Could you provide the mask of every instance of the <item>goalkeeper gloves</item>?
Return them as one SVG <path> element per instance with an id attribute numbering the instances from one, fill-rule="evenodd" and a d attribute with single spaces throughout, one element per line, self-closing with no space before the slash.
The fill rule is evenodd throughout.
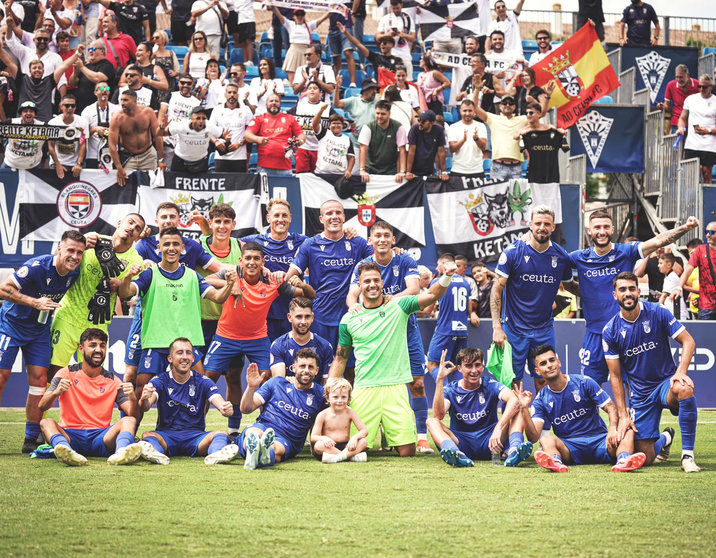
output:
<path id="1" fill-rule="evenodd" d="M 111 319 L 112 313 L 110 305 L 110 278 L 104 277 L 97 286 L 96 291 L 88 303 L 89 314 L 87 319 L 94 324 L 103 324 L 107 322 Z"/>
<path id="2" fill-rule="evenodd" d="M 107 277 L 117 277 L 123 270 L 124 272 L 126 266 L 119 260 L 113 250 L 113 245 L 111 240 L 105 239 L 98 239 L 95 249 L 95 253 L 103 273 Z"/>

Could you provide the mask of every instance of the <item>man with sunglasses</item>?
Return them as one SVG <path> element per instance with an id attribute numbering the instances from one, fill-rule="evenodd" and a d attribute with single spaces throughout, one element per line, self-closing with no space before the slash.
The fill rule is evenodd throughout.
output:
<path id="1" fill-rule="evenodd" d="M 712 168 L 716 161 L 716 96 L 712 95 L 713 87 L 713 79 L 711 75 L 704 73 L 699 78 L 698 88 L 700 93 L 692 95 L 686 98 L 679 121 L 679 127 L 677 133 L 682 136 L 688 132 L 684 146 L 684 159 L 696 158 L 700 160 L 703 184 L 712 184 Z"/>
<path id="2" fill-rule="evenodd" d="M 403 60 L 392 53 L 395 43 L 395 39 L 390 35 L 385 36 L 378 41 L 379 52 L 371 51 L 360 42 L 344 25 L 339 22 L 337 28 L 356 48 L 359 54 L 364 57 L 372 64 L 375 69 L 383 68 L 395 73 L 396 66 L 403 65 Z"/>
<path id="3" fill-rule="evenodd" d="M 50 34 L 51 38 L 48 45 L 49 52 L 57 53 L 59 50 L 55 37 L 57 27 L 54 19 L 50 17 L 42 19 L 42 24 L 40 28 L 46 31 Z M 28 31 L 20 27 L 16 24 L 13 29 L 14 33 L 23 45 L 32 48 L 34 47 L 34 31 Z"/>
<path id="4" fill-rule="evenodd" d="M 43 77 L 53 74 L 56 69 L 62 64 L 63 60 L 56 52 L 52 52 L 49 47 L 52 37 L 51 33 L 44 29 L 38 29 L 33 36 L 34 48 L 23 45 L 17 38 L 14 33 L 15 25 L 13 18 L 6 18 L 7 31 L 6 36 L 6 45 L 11 54 L 16 57 L 19 63 L 19 68 L 22 73 L 26 75 L 30 73 L 30 62 L 34 60 L 39 60 L 43 63 L 44 69 Z M 66 80 L 62 79 L 65 86 Z"/>
<path id="5" fill-rule="evenodd" d="M 229 73 L 230 80 L 237 84 L 238 88 L 238 95 L 239 105 L 248 107 L 253 114 L 257 107 L 258 101 L 251 93 L 249 84 L 245 83 L 246 67 L 243 63 L 234 63 L 230 68 L 228 73 Z"/>
<path id="6" fill-rule="evenodd" d="M 706 225 L 706 243 L 699 246 L 691 253 L 689 260 L 681 276 L 679 287 L 671 294 L 671 299 L 681 296 L 692 272 L 698 268 L 699 272 L 698 320 L 716 320 L 716 264 L 716 221 L 712 221 Z"/>
<path id="7" fill-rule="evenodd" d="M 490 23 L 487 32 L 488 37 L 485 47 L 485 51 L 489 53 L 494 50 L 492 43 L 493 41 L 492 33 L 495 31 L 501 31 L 504 38 L 504 49 L 515 52 L 521 57 L 523 54 L 522 43 L 518 18 L 522 10 L 524 0 L 519 0 L 511 15 L 508 14 L 506 3 L 502 0 L 497 0 L 494 7 L 497 18 Z"/>
<path id="8" fill-rule="evenodd" d="M 549 31 L 545 29 L 541 29 L 536 32 L 535 37 L 536 43 L 537 41 L 538 50 L 531 55 L 529 59 L 528 65 L 533 66 L 548 56 L 554 49 L 551 44 L 551 35 Z"/>
<path id="9" fill-rule="evenodd" d="M 160 127 L 160 133 L 169 126 L 171 122 L 184 120 L 188 120 L 192 113 L 193 109 L 199 106 L 201 102 L 198 98 L 192 95 L 192 91 L 194 86 L 194 78 L 188 73 L 180 76 L 178 83 L 179 90 L 171 93 L 168 102 L 162 102 L 158 114 L 158 120 Z M 171 167 L 174 155 L 174 149 L 177 138 L 174 136 L 166 136 L 164 139 L 164 160 L 167 166 Z"/>
<path id="10" fill-rule="evenodd" d="M 97 101 L 86 107 L 80 115 L 87 121 L 89 128 L 89 132 L 87 135 L 87 151 L 85 163 L 86 168 L 91 169 L 95 169 L 99 168 L 99 150 L 100 146 L 109 135 L 109 127 L 111 119 L 114 115 L 120 111 L 120 107 L 109 102 L 109 98 L 110 88 L 107 82 L 100 82 L 95 85 L 94 92 Z"/>
<path id="11" fill-rule="evenodd" d="M 73 177 L 79 177 L 86 155 L 87 143 L 83 140 L 89 129 L 88 123 L 83 117 L 76 114 L 77 103 L 74 95 L 66 94 L 61 100 L 60 104 L 61 114 L 56 116 L 49 121 L 48 125 L 77 128 L 78 132 L 70 139 L 61 138 L 57 140 L 48 141 L 49 154 L 53 161 L 58 178 L 63 179 L 67 171 L 71 170 Z"/>
<path id="12" fill-rule="evenodd" d="M 108 86 L 114 83 L 115 72 L 112 65 L 106 58 L 106 49 L 102 41 L 97 40 L 92 42 L 87 50 L 88 56 L 86 63 L 79 57 L 74 67 L 74 71 L 70 78 L 70 86 L 74 87 L 73 93 L 77 99 L 77 113 L 81 112 L 94 101 L 95 88 L 97 84 L 104 83 Z"/>
<path id="13" fill-rule="evenodd" d="M 657 108 L 663 110 L 667 110 L 671 108 L 671 133 L 677 132 L 679 119 L 683 110 L 684 101 L 690 96 L 699 93 L 698 80 L 690 76 L 687 64 L 679 64 L 675 69 L 675 79 L 669 82 L 666 86 L 663 103 L 657 103 Z"/>
<path id="14" fill-rule="evenodd" d="M 159 108 L 158 94 L 156 90 L 143 85 L 142 82 L 143 73 L 140 67 L 136 64 L 132 64 L 125 69 L 125 74 L 127 85 L 121 87 L 115 91 L 112 100 L 117 104 L 122 93 L 127 90 L 132 90 L 136 95 L 138 105 L 150 107 L 155 113 Z"/>
<path id="15" fill-rule="evenodd" d="M 306 64 L 298 67 L 295 73 L 292 86 L 294 93 L 303 96 L 306 91 L 308 83 L 313 82 L 317 83 L 321 91 L 321 102 L 329 101 L 332 94 L 336 86 L 336 77 L 333 69 L 330 65 L 322 64 L 321 59 L 321 54 L 322 50 L 320 44 L 313 43 L 307 48 L 304 54 L 306 60 Z"/>

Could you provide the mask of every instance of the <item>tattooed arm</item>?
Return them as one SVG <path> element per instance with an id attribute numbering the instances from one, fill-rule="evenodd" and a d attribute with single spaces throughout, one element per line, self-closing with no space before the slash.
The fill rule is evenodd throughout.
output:
<path id="1" fill-rule="evenodd" d="M 345 347 L 338 345 L 333 362 L 332 363 L 329 370 L 329 378 L 337 377 L 341 377 L 344 373 L 347 361 L 350 355 L 351 347 Z"/>
<path id="2" fill-rule="evenodd" d="M 646 257 L 657 249 L 673 243 L 689 231 L 699 227 L 699 221 L 694 217 L 689 217 L 685 224 L 659 234 L 642 244 L 642 252 L 645 258 Z"/>
<path id="3" fill-rule="evenodd" d="M 494 280 L 490 296 L 490 305 L 493 329 L 493 340 L 498 347 L 504 347 L 504 344 L 506 337 L 501 325 L 501 321 L 502 301 L 504 289 L 507 283 L 507 278 L 499 275 Z"/>

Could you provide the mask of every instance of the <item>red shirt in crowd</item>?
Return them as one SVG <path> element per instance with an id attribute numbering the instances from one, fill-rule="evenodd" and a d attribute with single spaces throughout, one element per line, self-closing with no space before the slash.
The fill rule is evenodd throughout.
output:
<path id="1" fill-rule="evenodd" d="M 707 242 L 697 247 L 692 253 L 689 259 L 689 265 L 699 269 L 699 308 L 702 309 L 712 310 L 716 308 L 716 280 L 711 271 L 707 257 L 707 250 L 710 250 L 711 265 L 716 273 L 716 252 Z"/>
<path id="2" fill-rule="evenodd" d="M 259 136 L 269 138 L 269 142 L 265 145 L 258 144 L 257 150 L 258 160 L 258 166 L 271 169 L 286 170 L 291 170 L 291 159 L 285 158 L 285 151 L 290 137 L 300 135 L 303 131 L 294 116 L 281 112 L 275 116 L 265 113 L 255 117 L 248 126 L 247 130 Z"/>
<path id="3" fill-rule="evenodd" d="M 135 59 L 136 49 L 136 45 L 133 39 L 128 35 L 120 32 L 117 36 L 111 39 L 105 36 L 101 39 L 105 46 L 105 57 L 113 66 L 116 71 L 118 67 L 126 67 L 130 61 Z"/>
<path id="4" fill-rule="evenodd" d="M 685 98 L 693 94 L 699 93 L 698 84 L 698 80 L 694 78 L 690 78 L 690 83 L 686 89 L 680 86 L 676 80 L 673 80 L 668 83 L 665 92 L 665 100 L 668 99 L 671 104 L 672 116 L 671 121 L 671 125 L 678 126 L 678 122 L 683 109 Z"/>

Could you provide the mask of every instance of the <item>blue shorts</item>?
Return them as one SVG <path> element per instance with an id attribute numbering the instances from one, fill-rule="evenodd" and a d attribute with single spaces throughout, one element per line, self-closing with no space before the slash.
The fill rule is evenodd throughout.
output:
<path id="1" fill-rule="evenodd" d="M 461 349 L 466 347 L 467 341 L 467 336 L 444 335 L 444 334 L 435 333 L 430 342 L 428 352 L 428 361 L 435 362 L 440 362 L 442 351 L 448 349 L 447 360 L 455 362 L 457 354 Z"/>
<path id="2" fill-rule="evenodd" d="M 635 434 L 635 440 L 646 440 L 659 438 L 660 434 L 660 421 L 663 408 L 669 408 L 673 415 L 678 415 L 678 406 L 676 410 L 667 407 L 667 397 L 670 386 L 670 378 L 665 378 L 654 390 L 647 398 L 638 401 L 633 398 L 630 399 L 630 404 L 633 421 L 638 431 Z"/>
<path id="3" fill-rule="evenodd" d="M 342 53 L 347 50 L 353 50 L 354 48 L 353 44 L 347 39 L 346 35 L 337 30 L 329 32 L 326 41 L 331 57 L 336 57 L 341 56 Z M 345 27 L 348 32 L 352 33 L 352 27 Z"/>
<path id="4" fill-rule="evenodd" d="M 327 325 L 314 320 L 310 330 L 315 334 L 318 335 L 330 343 L 334 350 L 338 348 L 339 324 L 333 325 Z M 355 356 L 352 350 L 346 364 L 346 368 L 355 368 Z"/>
<path id="5" fill-rule="evenodd" d="M 168 349 L 143 349 L 141 353 L 141 367 L 137 370 L 138 374 L 150 374 L 155 375 L 167 371 L 169 367 L 168 357 L 169 353 Z M 194 358 L 193 366 L 201 361 L 202 355 L 196 348 L 193 348 Z"/>
<path id="6" fill-rule="evenodd" d="M 10 329 L 3 324 L 0 324 L 0 369 L 5 370 L 11 370 L 19 352 L 21 349 L 25 361 L 25 365 L 31 365 L 49 368 L 51 357 L 51 340 L 50 331 L 44 329 L 32 338 L 23 339 Z"/>
<path id="7" fill-rule="evenodd" d="M 247 340 L 233 340 L 216 335 L 209 346 L 204 359 L 204 366 L 205 370 L 225 374 L 238 355 L 244 355 L 250 363 L 257 363 L 259 370 L 270 370 L 270 343 L 267 336 L 261 339 Z"/>
<path id="8" fill-rule="evenodd" d="M 570 451 L 572 461 L 577 465 L 586 464 L 611 464 L 615 463 L 615 459 L 610 456 L 607 450 L 606 441 L 606 434 L 598 434 L 598 435 L 586 437 L 560 438 L 560 439 Z"/>
<path id="9" fill-rule="evenodd" d="M 142 325 L 141 314 L 135 314 L 132 321 L 126 344 L 125 357 L 125 364 L 136 366 L 139 367 L 142 352 L 141 337 L 141 329 Z"/>
<path id="10" fill-rule="evenodd" d="M 204 347 L 208 347 L 216 332 L 218 324 L 218 320 L 203 320 L 202 318 L 201 322 L 203 334 L 204 342 Z"/>
<path id="11" fill-rule="evenodd" d="M 487 460 L 491 459 L 491 452 L 489 448 L 489 441 L 494 429 L 494 425 L 484 429 L 472 432 L 452 431 L 459 441 L 458 446 L 459 450 L 466 454 L 470 459 L 477 460 Z"/>
<path id="12" fill-rule="evenodd" d="M 410 361 L 411 372 L 414 377 L 419 376 L 423 376 L 425 373 L 425 353 L 421 335 L 417 323 L 413 326 L 408 322 L 407 338 Z"/>
<path id="13" fill-rule="evenodd" d="M 237 443 L 242 457 L 246 457 L 244 446 L 244 441 L 247 430 L 251 428 L 257 428 L 263 431 L 269 428 L 274 428 L 275 434 L 275 441 L 279 442 L 284 446 L 285 450 L 284 460 L 290 458 L 294 457 L 300 453 L 303 449 L 306 442 L 302 441 L 299 443 L 292 441 L 278 430 L 270 425 L 257 422 L 246 427 L 242 432 Z"/>
<path id="14" fill-rule="evenodd" d="M 582 348 L 579 353 L 581 366 L 581 374 L 593 378 L 600 386 L 608 380 L 609 373 L 606 361 L 604 357 L 602 345 L 602 337 L 601 333 L 591 332 L 587 329 Z"/>
<path id="15" fill-rule="evenodd" d="M 267 329 L 268 337 L 271 344 L 279 337 L 292 330 L 291 326 L 287 318 L 277 319 L 271 318 L 267 318 Z"/>
<path id="16" fill-rule="evenodd" d="M 69 436 L 71 448 L 84 456 L 95 457 L 108 457 L 111 453 L 102 440 L 111 427 L 111 426 L 101 429 L 75 429 L 65 428 L 64 431 Z"/>
<path id="17" fill-rule="evenodd" d="M 202 441 L 210 432 L 199 430 L 167 431 L 156 430 L 148 433 L 149 434 L 155 433 L 161 436 L 164 440 L 167 446 L 167 456 L 171 457 L 178 456 L 187 456 L 192 457 L 196 455 L 199 445 Z"/>
<path id="18" fill-rule="evenodd" d="M 512 348 L 512 354 L 513 372 L 515 376 L 515 380 L 522 380 L 527 363 L 530 374 L 534 377 L 542 377 L 535 372 L 534 361 L 531 357 L 531 353 L 533 349 L 540 345 L 546 344 L 556 347 L 556 340 L 553 326 L 540 330 L 534 330 L 527 332 L 513 329 L 507 321 L 503 325 L 503 329 Z"/>

